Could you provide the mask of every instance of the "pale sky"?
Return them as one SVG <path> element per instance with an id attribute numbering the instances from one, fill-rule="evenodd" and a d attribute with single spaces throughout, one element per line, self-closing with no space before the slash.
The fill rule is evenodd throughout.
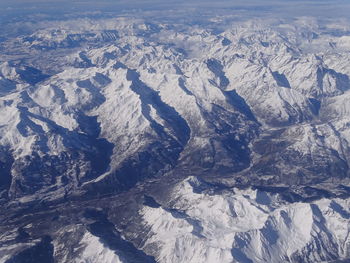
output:
<path id="1" fill-rule="evenodd" d="M 218 15 L 225 14 L 240 14 L 244 13 L 253 16 L 299 16 L 338 17 L 348 17 L 350 10 L 350 0 L 215 0 L 134 0 L 0 0 L 0 22 L 7 22 L 12 20 L 31 19 L 31 15 L 42 15 L 51 16 L 55 19 L 61 15 L 82 12 L 101 12 L 102 14 L 106 12 L 124 13 L 129 12 L 136 12 L 140 15 L 144 12 L 154 12 L 161 11 L 161 13 L 154 13 L 155 16 L 167 16 L 167 11 L 178 14 L 178 16 L 187 15 L 191 12 L 201 11 L 202 12 L 211 12 Z"/>

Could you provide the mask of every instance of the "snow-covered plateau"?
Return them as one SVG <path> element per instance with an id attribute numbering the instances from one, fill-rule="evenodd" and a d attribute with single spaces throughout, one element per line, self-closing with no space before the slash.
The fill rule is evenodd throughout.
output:
<path id="1" fill-rule="evenodd" d="M 50 21 L 27 24 L 31 30 L 6 37 L 0 36 L 0 262 L 75 262 L 79 263 L 152 262 L 176 263 L 227 262 L 256 263 L 271 262 L 350 262 L 350 145 L 350 24 L 343 20 L 322 22 L 311 18 L 232 21 L 216 19 L 207 24 L 152 23 L 147 20 L 120 17 L 111 19 Z"/>

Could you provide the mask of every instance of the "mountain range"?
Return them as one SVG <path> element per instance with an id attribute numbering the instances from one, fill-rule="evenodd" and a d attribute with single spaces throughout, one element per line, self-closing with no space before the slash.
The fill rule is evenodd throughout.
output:
<path id="1" fill-rule="evenodd" d="M 54 23 L 30 33 L 2 39 L 0 43 L 0 204 L 0 262 L 313 262 L 346 262 L 350 260 L 349 221 L 350 85 L 350 31 L 344 26 L 326 25 L 303 18 L 293 22 L 280 20 L 269 24 L 256 20 L 234 23 L 222 29 L 195 25 L 182 27 L 177 24 L 152 23 L 137 19 L 118 18 L 92 21 L 82 20 Z"/>

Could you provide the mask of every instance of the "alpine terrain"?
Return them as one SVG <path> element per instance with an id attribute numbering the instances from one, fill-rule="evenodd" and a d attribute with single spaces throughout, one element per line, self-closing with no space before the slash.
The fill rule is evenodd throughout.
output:
<path id="1" fill-rule="evenodd" d="M 121 16 L 108 18 L 72 18 L 27 23 L 25 28 L 15 23 L 4 29 L 0 36 L 0 263 L 40 262 L 114 263 L 155 262 L 166 263 L 237 262 L 245 263 L 314 262 L 350 262 L 350 24 L 345 21 L 321 21 L 313 18 L 303 17 L 292 19 L 240 19 L 224 17 L 211 18 L 205 23 L 188 23 Z"/>

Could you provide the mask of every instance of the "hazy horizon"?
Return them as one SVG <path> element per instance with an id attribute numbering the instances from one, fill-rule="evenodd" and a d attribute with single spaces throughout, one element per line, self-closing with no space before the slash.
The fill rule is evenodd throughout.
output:
<path id="1" fill-rule="evenodd" d="M 175 15 L 180 17 L 189 13 L 195 14 L 199 12 L 207 14 L 219 15 L 224 14 L 271 17 L 276 17 L 312 16 L 325 18 L 336 17 L 347 17 L 350 10 L 350 5 L 349 1 L 341 0 L 329 1 L 331 0 L 311 0 L 307 1 L 301 0 L 292 1 L 288 0 L 277 0 L 257 1 L 259 0 L 236 1 L 220 0 L 222 1 L 177 0 L 170 3 L 165 1 L 158 0 L 130 1 L 123 1 L 105 0 L 101 1 L 91 0 L 75 0 L 71 1 L 65 0 L 17 0 L 13 1 L 5 0 L 0 2 L 0 22 L 5 23 L 20 19 L 27 20 L 31 20 L 33 15 L 37 15 L 54 19 L 58 19 L 62 16 L 80 13 L 86 13 L 86 15 L 93 13 L 108 14 L 136 14 L 142 16 L 162 16 Z"/>

